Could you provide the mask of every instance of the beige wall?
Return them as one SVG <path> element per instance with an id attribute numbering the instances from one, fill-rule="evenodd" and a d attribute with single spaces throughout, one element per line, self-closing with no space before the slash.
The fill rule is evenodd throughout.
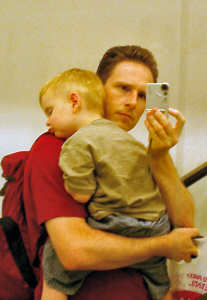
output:
<path id="1" fill-rule="evenodd" d="M 180 69 L 180 74 L 179 95 L 182 100 L 181 108 L 187 120 L 183 134 L 183 138 L 177 147 L 177 152 L 176 163 L 182 174 L 184 174 L 189 171 L 198 166 L 205 161 L 207 161 L 207 124 L 206 120 L 207 116 L 207 62 L 206 56 L 207 50 L 207 25 L 206 21 L 207 1 L 203 0 L 199 1 L 193 0 L 183 0 L 182 17 L 183 15 L 181 32 L 182 38 L 182 44 L 180 56 L 180 60 L 181 64 Z M 207 220 L 206 216 L 207 210 L 207 177 L 190 187 L 190 190 L 194 197 L 196 208 L 196 225 L 200 228 L 202 233 L 207 233 Z"/>
<path id="2" fill-rule="evenodd" d="M 0 52 L 1 69 L 0 78 L 1 85 L 0 92 L 0 101 L 1 105 L 0 116 L 0 136 L 1 140 L 0 157 L 7 153 L 28 148 L 37 136 L 46 128 L 44 124 L 45 119 L 39 108 L 37 98 L 38 92 L 43 84 L 53 76 L 67 68 L 75 66 L 95 70 L 100 59 L 105 50 L 113 45 L 139 44 L 152 50 L 158 60 L 160 72 L 159 80 L 168 81 L 172 86 L 170 101 L 171 105 L 180 109 L 187 118 L 187 123 L 179 145 L 171 151 L 181 176 L 206 160 L 207 139 L 205 133 L 207 126 L 205 121 L 206 115 L 206 78 L 207 62 L 206 58 L 207 38 L 207 25 L 206 21 L 207 1 L 203 0 L 109 0 L 86 0 L 82 1 L 74 0 L 49 0 L 39 1 L 23 0 L 19 1 L 9 0 L 2 5 L 0 12 L 1 43 Z M 199 219 L 203 216 L 205 206 L 206 190 L 203 183 L 199 189 L 194 191 Z M 131 132 L 146 143 L 147 135 L 142 122 Z"/>

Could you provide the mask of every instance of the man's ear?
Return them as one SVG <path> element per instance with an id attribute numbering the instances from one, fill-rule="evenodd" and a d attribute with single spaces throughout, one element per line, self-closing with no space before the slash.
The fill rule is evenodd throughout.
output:
<path id="1" fill-rule="evenodd" d="M 72 104 L 72 108 L 74 113 L 76 113 L 81 107 L 81 99 L 79 93 L 75 92 L 74 92 L 72 93 L 71 93 L 69 97 Z"/>

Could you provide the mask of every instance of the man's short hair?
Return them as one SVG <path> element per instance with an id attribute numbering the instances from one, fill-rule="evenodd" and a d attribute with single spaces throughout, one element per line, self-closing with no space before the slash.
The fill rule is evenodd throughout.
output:
<path id="1" fill-rule="evenodd" d="M 126 46 L 116 46 L 111 48 L 107 50 L 100 62 L 97 71 L 97 73 L 101 79 L 104 84 L 107 80 L 111 74 L 115 66 L 119 63 L 123 61 L 132 61 L 140 63 L 142 63 L 147 66 L 151 70 L 154 80 L 154 82 L 157 82 L 158 74 L 157 62 L 156 61 L 151 51 L 140 46 L 133 45 L 130 45 Z"/>
<path id="2" fill-rule="evenodd" d="M 68 95 L 68 93 L 79 92 L 82 96 L 86 104 L 87 109 L 99 113 L 103 115 L 104 107 L 104 103 L 105 93 L 104 88 L 102 82 L 98 76 L 94 73 L 90 71 L 77 68 L 73 68 L 65 71 L 51 79 L 51 80 L 44 85 L 39 94 L 39 101 L 41 105 L 42 98 L 49 89 L 55 94 L 59 94 L 63 96 L 63 97 Z"/>

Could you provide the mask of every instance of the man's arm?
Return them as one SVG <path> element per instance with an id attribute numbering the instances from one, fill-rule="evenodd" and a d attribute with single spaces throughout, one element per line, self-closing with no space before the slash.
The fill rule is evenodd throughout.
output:
<path id="1" fill-rule="evenodd" d="M 179 112 L 175 110 L 169 110 L 169 113 L 174 116 L 177 120 L 175 127 L 173 127 L 167 118 L 162 113 L 155 109 L 148 113 L 147 118 L 145 123 L 149 131 L 152 140 L 150 152 L 150 165 L 152 173 L 158 185 L 163 198 L 165 200 L 169 216 L 173 224 L 180 227 L 194 227 L 194 205 L 192 197 L 190 193 L 181 181 L 171 158 L 168 152 L 168 150 L 176 144 L 185 122 L 185 120 Z"/>
<path id="2" fill-rule="evenodd" d="M 178 175 L 169 153 L 166 152 L 159 156 L 151 157 L 151 161 L 150 163 L 152 172 L 155 179 L 158 185 L 163 198 L 165 200 L 169 217 L 172 222 L 175 226 L 184 227 L 194 227 L 194 206 L 191 194 L 183 184 L 180 179 Z"/>
<path id="3" fill-rule="evenodd" d="M 177 260 L 183 259 L 187 261 L 191 261 L 191 255 L 197 255 L 197 248 L 191 238 L 199 235 L 198 229 L 193 228 L 175 229 L 174 231 L 166 235 L 149 238 L 130 238 L 94 229 L 87 224 L 85 219 L 79 218 L 60 217 L 46 221 L 46 227 L 56 252 L 61 262 L 67 270 L 107 270 L 121 268 L 139 262 L 144 261 L 155 256 L 165 256 Z"/>

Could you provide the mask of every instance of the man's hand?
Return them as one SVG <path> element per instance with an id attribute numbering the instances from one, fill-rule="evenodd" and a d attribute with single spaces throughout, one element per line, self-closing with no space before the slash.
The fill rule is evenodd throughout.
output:
<path id="1" fill-rule="evenodd" d="M 177 144 L 180 135 L 182 131 L 182 129 L 185 123 L 185 119 L 183 115 L 177 110 L 170 108 L 168 111 L 169 114 L 176 118 L 176 122 L 175 126 L 173 126 L 167 117 L 161 112 L 156 108 L 154 108 L 149 112 L 147 114 L 147 118 L 146 116 L 145 124 L 149 132 L 149 139 L 151 140 L 150 151 L 152 155 L 157 154 L 168 151 L 170 148 Z"/>
<path id="2" fill-rule="evenodd" d="M 167 243 L 169 248 L 166 250 L 165 255 L 167 258 L 172 259 L 178 261 L 183 260 L 186 262 L 191 262 L 193 256 L 198 256 L 198 250 L 195 244 L 192 239 L 198 236 L 199 236 L 199 230 L 196 228 L 178 228 L 169 233 Z"/>

